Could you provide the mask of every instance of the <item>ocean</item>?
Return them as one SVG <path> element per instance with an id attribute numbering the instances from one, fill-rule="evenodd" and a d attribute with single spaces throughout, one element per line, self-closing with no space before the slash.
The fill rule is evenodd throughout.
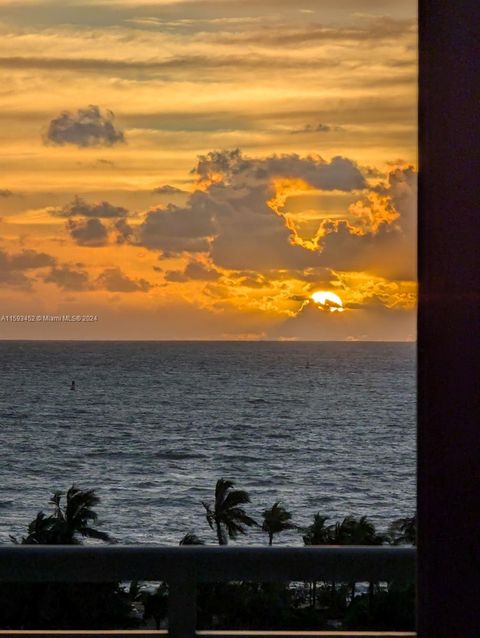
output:
<path id="1" fill-rule="evenodd" d="M 39 510 L 48 511 L 50 494 L 75 484 L 81 488 L 94 488 L 100 497 L 98 529 L 109 532 L 121 543 L 177 544 L 187 532 L 194 532 L 206 542 L 216 542 L 204 516 L 203 500 L 212 501 L 216 479 L 230 479 L 251 494 L 250 514 L 257 518 L 276 501 L 284 503 L 298 526 L 308 525 L 317 511 L 334 522 L 348 515 L 368 515 L 382 532 L 394 518 L 413 514 L 415 507 L 415 345 L 411 343 L 321 342 L 64 342 L 4 341 L 0 343 L 0 441 L 2 456 L 0 467 L 0 542 L 9 543 L 9 534 L 21 535 Z M 302 545 L 301 532 L 290 530 L 275 539 L 276 544 Z M 266 536 L 258 529 L 236 541 L 243 544 L 267 544 Z M 76 390 L 69 389 L 75 379 Z"/>

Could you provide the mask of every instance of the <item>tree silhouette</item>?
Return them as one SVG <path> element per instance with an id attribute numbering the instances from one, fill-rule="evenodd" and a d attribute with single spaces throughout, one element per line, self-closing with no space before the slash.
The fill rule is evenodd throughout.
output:
<path id="1" fill-rule="evenodd" d="M 343 545 L 379 545 L 383 543 L 384 537 L 376 532 L 374 524 L 370 522 L 366 516 L 356 519 L 352 516 L 347 516 L 339 523 L 332 527 L 331 534 L 331 540 L 332 544 Z"/>
<path id="2" fill-rule="evenodd" d="M 277 501 L 270 509 L 266 509 L 263 513 L 263 519 L 262 530 L 268 534 L 269 542 L 269 546 L 273 546 L 273 539 L 274 535 L 286 530 L 295 528 L 295 526 L 291 521 L 292 515 Z"/>
<path id="3" fill-rule="evenodd" d="M 331 544 L 331 527 L 326 525 L 328 518 L 317 513 L 314 517 L 313 523 L 305 529 L 305 533 L 303 536 L 303 541 L 306 546 L 325 545 Z M 311 604 L 314 609 L 316 605 L 317 591 L 317 582 L 313 581 L 311 585 Z M 332 600 L 335 595 L 335 583 L 332 583 Z"/>
<path id="4" fill-rule="evenodd" d="M 387 538 L 392 545 L 406 544 L 416 546 L 416 515 L 412 517 L 407 517 L 398 519 L 392 522 L 387 533 Z"/>
<path id="5" fill-rule="evenodd" d="M 47 582 L 8 584 L 0 587 L 0 622 L 2 627 L 20 627 L 24 629 L 82 629 L 123 628 L 136 626 L 137 622 L 132 616 L 131 597 L 119 583 L 56 583 Z M 95 507 L 100 501 L 93 490 L 82 490 L 73 486 L 65 493 L 55 492 L 50 501 L 53 511 L 48 515 L 41 511 L 29 525 L 26 535 L 19 542 L 16 538 L 10 537 L 14 542 L 26 545 L 54 545 L 63 544 L 72 545 L 81 544 L 83 538 L 91 538 L 103 541 L 111 541 L 111 536 L 92 527 L 97 519 Z"/>
<path id="6" fill-rule="evenodd" d="M 328 518 L 315 513 L 313 523 L 305 529 L 305 533 L 303 539 L 305 545 L 323 545 L 330 544 L 331 542 L 330 534 L 331 530 L 330 526 L 326 526 L 325 524 Z"/>
<path id="7" fill-rule="evenodd" d="M 204 541 L 199 538 L 196 534 L 192 533 L 188 533 L 180 540 L 179 545 L 182 546 L 186 546 L 205 545 Z"/>
<path id="8" fill-rule="evenodd" d="M 210 528 L 216 532 L 219 545 L 228 545 L 228 539 L 236 539 L 239 534 L 246 534 L 246 528 L 257 525 L 254 519 L 247 515 L 244 508 L 242 506 L 250 502 L 250 497 L 246 491 L 233 489 L 235 484 L 233 481 L 219 479 L 216 484 L 215 493 L 215 500 L 212 506 L 202 501 L 206 511 L 206 518 Z"/>
<path id="9" fill-rule="evenodd" d="M 44 512 L 40 511 L 32 522 L 28 525 L 27 532 L 27 536 L 22 537 L 21 544 L 52 544 L 52 533 L 53 517 L 45 515 Z M 19 544 L 15 536 L 10 535 L 10 539 L 16 544 Z"/>
<path id="10" fill-rule="evenodd" d="M 100 501 L 94 490 L 81 490 L 73 485 L 65 494 L 65 504 L 62 501 L 64 494 L 58 491 L 53 494 L 50 503 L 53 507 L 53 513 L 47 516 L 44 512 L 39 512 L 34 520 L 29 524 L 27 536 L 22 538 L 21 544 L 62 544 L 66 545 L 81 544 L 80 537 L 90 538 L 108 542 L 113 542 L 109 534 L 100 531 L 91 526 L 97 519 L 97 514 L 93 509 Z M 14 542 L 18 542 L 15 538 L 11 537 Z"/>
<path id="11" fill-rule="evenodd" d="M 374 524 L 370 522 L 365 515 L 358 520 L 351 516 L 346 516 L 341 523 L 338 523 L 333 527 L 331 532 L 332 544 L 341 545 L 381 545 L 384 541 L 384 537 L 376 532 Z M 353 602 L 356 590 L 356 582 L 350 582 L 351 598 L 351 602 Z M 374 591 L 374 584 L 370 582 L 369 587 L 370 604 L 372 603 Z"/>

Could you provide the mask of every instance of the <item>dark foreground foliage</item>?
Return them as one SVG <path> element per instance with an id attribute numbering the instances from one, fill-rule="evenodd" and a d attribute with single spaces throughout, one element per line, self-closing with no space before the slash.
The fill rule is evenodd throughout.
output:
<path id="1" fill-rule="evenodd" d="M 5 629 L 118 629 L 133 628 L 138 624 L 132 616 L 132 606 L 129 593 L 117 584 L 103 583 L 88 584 L 81 583 L 60 584 L 56 583 L 36 584 L 16 584 L 1 584 L 0 589 L 0 626 Z"/>
<path id="2" fill-rule="evenodd" d="M 197 607 L 198 629 L 293 630 L 326 630 L 334 625 L 343 629 L 366 630 L 414 631 L 415 590 L 413 586 L 401 586 L 393 583 L 382 587 L 375 586 L 371 592 L 351 597 L 350 584 L 316 583 L 316 604 L 312 605 L 310 585 L 304 584 L 291 584 L 236 582 L 237 583 L 204 584 L 199 587 Z M 162 584 L 153 594 L 145 594 L 145 619 L 154 619 L 157 628 L 165 625 L 167 616 L 168 589 Z"/>
<path id="3" fill-rule="evenodd" d="M 387 591 L 376 591 L 373 596 L 367 595 L 357 596 L 349 607 L 343 620 L 344 629 L 367 630 L 381 630 L 385 631 L 406 630 L 414 631 L 415 627 L 415 587 L 411 585 L 406 587 L 391 584 Z"/>
<path id="4" fill-rule="evenodd" d="M 361 630 L 414 630 L 415 588 L 395 583 L 370 584 L 321 582 L 284 584 L 236 582 L 199 585 L 197 605 L 199 629 L 316 630 L 338 628 Z M 153 590 L 139 583 L 5 584 L 0 585 L 0 627 L 6 629 L 99 629 L 127 629 L 147 625 L 159 628 L 166 625 L 168 602 L 168 588 L 164 583 Z M 245 508 L 250 502 L 249 493 L 235 489 L 234 482 L 221 479 L 216 484 L 214 501 L 210 504 L 204 503 L 207 522 L 220 545 L 225 545 L 253 527 L 261 528 L 267 535 L 270 546 L 277 535 L 287 530 L 298 529 L 305 545 L 348 545 L 415 544 L 416 528 L 415 517 L 395 520 L 385 535 L 379 534 L 368 517 L 355 518 L 349 515 L 339 522 L 327 523 L 328 517 L 316 514 L 311 525 L 301 528 L 293 522 L 291 513 L 278 501 L 263 511 L 263 523 L 259 524 L 249 516 Z M 13 543 L 30 545 L 81 544 L 86 539 L 95 542 L 114 542 L 111 536 L 97 528 L 98 519 L 95 508 L 101 502 L 94 490 L 82 490 L 73 485 L 66 493 L 56 492 L 51 499 L 49 513 L 39 512 L 20 540 L 12 536 Z M 192 531 L 180 540 L 180 545 L 201 545 L 206 543 Z"/>

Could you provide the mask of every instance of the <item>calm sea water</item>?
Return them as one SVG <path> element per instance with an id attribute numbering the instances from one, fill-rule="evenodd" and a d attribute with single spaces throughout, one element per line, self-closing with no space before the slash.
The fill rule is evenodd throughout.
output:
<path id="1" fill-rule="evenodd" d="M 415 350 L 413 344 L 379 343 L 83 342 L 0 342 L 0 432 L 2 459 L 0 466 L 0 540 L 8 543 L 8 533 L 20 534 L 39 509 L 47 509 L 50 492 L 76 485 L 96 489 L 101 497 L 99 529 L 111 532 L 120 542 L 177 543 L 186 532 L 193 531 L 207 542 L 215 540 L 205 521 L 201 500 L 211 500 L 217 478 L 229 478 L 251 493 L 251 513 L 256 516 L 279 499 L 292 511 L 295 523 L 306 525 L 317 511 L 334 519 L 348 515 L 369 515 L 382 530 L 396 517 L 413 514 L 415 503 Z M 278 539 L 281 544 L 302 544 L 300 534 L 290 531 Z M 240 541 L 244 543 L 263 543 L 267 541 L 258 530 Z M 76 391 L 69 390 L 72 379 L 76 381 Z"/>

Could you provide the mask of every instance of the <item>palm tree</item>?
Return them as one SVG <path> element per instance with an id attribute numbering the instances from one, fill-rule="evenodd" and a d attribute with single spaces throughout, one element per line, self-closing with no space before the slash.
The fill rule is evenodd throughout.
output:
<path id="1" fill-rule="evenodd" d="M 303 537 L 304 544 L 307 546 L 324 545 L 331 544 L 331 526 L 325 525 L 328 518 L 317 513 L 314 517 L 313 523 L 305 529 L 305 534 Z M 316 605 L 317 591 L 317 582 L 313 581 L 311 589 L 311 604 L 314 609 Z M 335 591 L 335 583 L 332 583 L 332 598 L 334 597 Z"/>
<path id="2" fill-rule="evenodd" d="M 58 544 L 79 544 L 78 535 L 107 542 L 112 542 L 111 537 L 106 533 L 98 530 L 90 526 L 90 523 L 94 523 L 97 519 L 97 514 L 93 509 L 100 501 L 94 490 L 81 490 L 73 485 L 65 495 L 65 505 L 62 507 L 62 501 L 63 493 L 58 491 L 53 495 L 50 502 L 54 507 L 54 512 L 53 516 L 55 520 L 53 530 L 58 540 Z"/>
<path id="3" fill-rule="evenodd" d="M 180 541 L 179 545 L 181 546 L 204 545 L 204 541 L 199 538 L 196 534 L 192 533 L 187 533 Z"/>
<path id="4" fill-rule="evenodd" d="M 329 517 L 325 517 L 315 513 L 313 523 L 305 529 L 305 534 L 303 537 L 304 545 L 322 545 L 331 544 L 330 532 L 331 528 L 325 524 Z"/>
<path id="5" fill-rule="evenodd" d="M 54 518 L 51 516 L 47 516 L 44 512 L 40 511 L 32 522 L 28 525 L 27 532 L 28 530 L 27 536 L 22 537 L 20 543 L 15 536 L 10 535 L 10 539 L 16 544 L 53 544 L 52 527 L 54 523 Z"/>
<path id="6" fill-rule="evenodd" d="M 374 524 L 370 522 L 365 515 L 358 520 L 351 516 L 347 516 L 341 523 L 337 523 L 332 529 L 332 543 L 339 545 L 381 545 L 384 541 L 384 537 L 376 532 Z M 350 583 L 351 593 L 351 603 L 355 599 L 356 582 Z M 372 602 L 374 590 L 374 584 L 370 582 L 369 586 L 370 604 Z"/>
<path id="7" fill-rule="evenodd" d="M 295 527 L 291 522 L 292 515 L 277 501 L 270 509 L 266 509 L 263 513 L 264 522 L 263 520 L 262 530 L 268 534 L 269 540 L 269 546 L 273 546 L 273 539 L 274 535 Z"/>
<path id="8" fill-rule="evenodd" d="M 370 522 L 365 515 L 358 520 L 351 516 L 346 516 L 341 523 L 337 523 L 332 530 L 332 543 L 339 545 L 379 545 L 383 543 L 384 537 L 376 532 L 375 526 Z"/>
<path id="9" fill-rule="evenodd" d="M 62 504 L 63 493 L 59 491 L 55 492 L 49 503 L 54 506 L 53 513 L 48 516 L 43 512 L 39 512 L 36 517 L 28 526 L 28 534 L 21 539 L 21 544 L 64 544 L 68 545 L 80 543 L 79 536 L 101 540 L 107 542 L 112 542 L 111 536 L 92 527 L 89 523 L 97 521 L 97 514 L 92 508 L 101 501 L 94 490 L 81 490 L 73 486 L 67 492 L 65 505 Z M 15 538 L 11 537 L 14 542 L 19 543 Z"/>
<path id="10" fill-rule="evenodd" d="M 389 528 L 387 536 L 390 543 L 394 545 L 406 544 L 416 546 L 416 515 L 412 517 L 401 518 L 392 522 Z"/>
<path id="11" fill-rule="evenodd" d="M 228 538 L 233 539 L 237 538 L 238 534 L 246 534 L 246 528 L 257 525 L 256 521 L 247 515 L 242 505 L 246 504 L 250 502 L 250 497 L 246 491 L 233 489 L 235 484 L 233 481 L 219 479 L 216 484 L 215 493 L 215 501 L 212 507 L 203 501 L 202 503 L 205 508 L 207 521 L 211 529 L 215 529 L 219 545 L 228 545 Z"/>

